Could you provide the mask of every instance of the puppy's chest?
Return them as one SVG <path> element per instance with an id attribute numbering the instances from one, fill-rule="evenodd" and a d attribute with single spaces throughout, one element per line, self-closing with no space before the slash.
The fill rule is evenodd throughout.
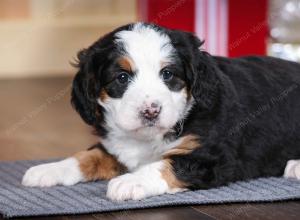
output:
<path id="1" fill-rule="evenodd" d="M 146 164 L 160 160 L 165 152 L 173 147 L 173 143 L 168 143 L 162 140 L 158 140 L 149 142 L 145 142 L 132 139 L 128 138 L 120 138 L 116 139 L 108 139 L 102 140 L 102 142 L 107 151 L 114 156 L 131 171 L 136 169 Z"/>

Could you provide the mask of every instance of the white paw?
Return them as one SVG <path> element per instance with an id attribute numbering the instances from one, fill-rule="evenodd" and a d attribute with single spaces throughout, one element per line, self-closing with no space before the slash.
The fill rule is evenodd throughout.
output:
<path id="1" fill-rule="evenodd" d="M 295 178 L 300 179 L 300 160 L 289 160 L 287 163 L 284 173 L 284 177 L 289 178 Z"/>
<path id="2" fill-rule="evenodd" d="M 24 186 L 35 187 L 49 187 L 57 185 L 73 185 L 79 182 L 84 180 L 84 179 L 80 171 L 79 165 L 77 160 L 73 158 L 70 158 L 62 161 L 34 166 L 27 170 L 23 178 L 22 183 Z"/>
<path id="3" fill-rule="evenodd" d="M 163 166 L 162 162 L 159 161 L 142 167 L 137 170 L 137 171 L 120 176 L 113 179 L 108 183 L 107 196 L 109 198 L 116 201 L 133 200 L 139 200 L 147 197 L 164 194 L 164 193 L 168 193 L 171 191 L 166 181 L 162 177 L 161 173 L 161 169 Z"/>
<path id="4" fill-rule="evenodd" d="M 120 176 L 113 179 L 108 183 L 107 196 L 109 198 L 112 200 L 120 201 L 132 199 L 134 200 L 138 200 L 146 197 L 147 192 L 146 194 L 147 189 L 144 182 L 138 179 L 138 177 L 133 174 L 127 174 Z"/>

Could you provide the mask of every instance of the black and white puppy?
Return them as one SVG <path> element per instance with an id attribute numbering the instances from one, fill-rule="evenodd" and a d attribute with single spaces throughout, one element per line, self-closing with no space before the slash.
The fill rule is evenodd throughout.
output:
<path id="1" fill-rule="evenodd" d="M 113 200 L 141 199 L 146 197 L 168 193 L 174 193 L 190 189 L 204 189 L 221 186 L 234 181 L 260 177 L 277 176 L 294 177 L 300 179 L 300 153 L 300 64 L 269 57 L 247 57 L 232 59 L 212 56 L 201 50 L 201 41 L 191 33 L 166 29 L 152 24 L 136 23 L 121 27 L 106 35 L 78 54 L 78 72 L 73 82 L 72 103 L 85 122 L 94 127 L 99 137 L 99 143 L 88 150 L 61 161 L 29 168 L 22 181 L 25 186 L 47 187 L 57 185 L 71 185 L 81 182 L 103 179 L 111 179 L 108 185 L 107 196 Z"/>

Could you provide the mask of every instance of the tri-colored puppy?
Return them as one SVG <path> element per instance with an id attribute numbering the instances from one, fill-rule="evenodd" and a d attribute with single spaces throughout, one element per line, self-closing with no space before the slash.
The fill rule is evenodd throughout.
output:
<path id="1" fill-rule="evenodd" d="M 99 143 L 87 150 L 62 161 L 32 167 L 24 174 L 23 185 L 30 186 L 47 187 L 57 185 L 71 185 L 81 182 L 110 179 L 106 195 L 113 200 L 141 199 L 146 197 L 168 193 L 174 193 L 190 189 L 203 189 L 220 186 L 234 181 L 267 176 L 282 176 L 300 178 L 300 154 L 300 64 L 267 57 L 248 57 L 233 59 L 212 56 L 201 50 L 201 41 L 191 33 L 166 29 L 155 25 L 143 23 L 136 23 L 121 27 L 106 35 L 78 54 L 78 72 L 73 82 L 72 103 L 85 122 L 95 128 L 99 137 Z"/>

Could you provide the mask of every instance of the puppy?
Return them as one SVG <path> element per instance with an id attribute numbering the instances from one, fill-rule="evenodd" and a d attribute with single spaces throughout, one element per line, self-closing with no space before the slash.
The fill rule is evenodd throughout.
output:
<path id="1" fill-rule="evenodd" d="M 119 28 L 101 38 L 88 48 L 79 52 L 77 66 L 79 70 L 74 79 L 71 102 L 84 121 L 95 129 L 99 137 L 99 143 L 87 150 L 61 161 L 32 167 L 26 173 L 23 179 L 24 186 L 39 187 L 48 187 L 56 185 L 71 185 L 81 182 L 101 180 L 109 180 L 107 192 L 108 198 L 119 201 L 132 199 L 137 200 L 166 193 L 174 193 L 186 190 L 206 189 L 223 185 L 236 181 L 261 177 L 280 176 L 300 178 L 300 148 L 300 64 L 269 57 L 246 57 L 232 59 L 212 56 L 201 49 L 202 42 L 191 33 L 167 29 L 153 24 L 141 23 L 133 23 Z"/>

